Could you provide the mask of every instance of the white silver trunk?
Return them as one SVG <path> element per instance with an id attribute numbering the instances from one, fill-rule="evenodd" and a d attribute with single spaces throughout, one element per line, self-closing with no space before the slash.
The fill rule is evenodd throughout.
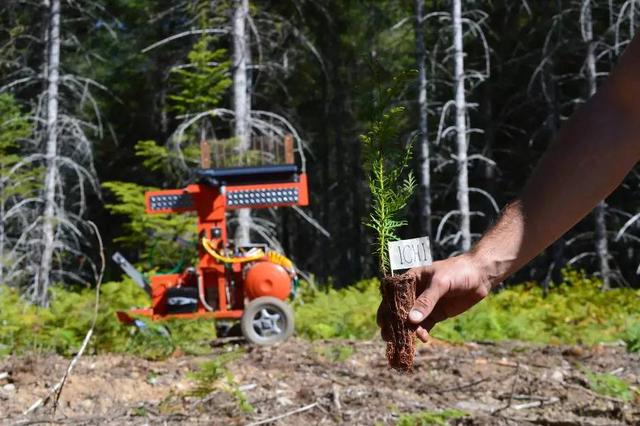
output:
<path id="1" fill-rule="evenodd" d="M 234 135 L 237 143 L 237 151 L 240 158 L 249 150 L 251 139 L 251 103 L 250 84 L 248 76 L 248 67 L 250 63 L 250 53 L 249 33 L 247 29 L 247 21 L 249 14 L 249 0 L 235 0 L 232 26 L 233 46 L 233 98 L 235 117 Z M 234 236 L 236 245 L 240 246 L 250 244 L 251 213 L 249 209 L 240 209 L 237 216 L 238 222 Z"/>
<path id="2" fill-rule="evenodd" d="M 418 83 L 419 135 L 417 147 L 418 151 L 418 167 L 419 190 L 418 194 L 419 200 L 419 221 L 421 230 L 424 235 L 431 236 L 431 199 L 430 176 L 430 151 L 428 133 L 428 112 L 426 64 L 426 54 L 424 42 L 424 35 L 422 27 L 422 18 L 424 14 L 424 0 L 415 0 L 414 4 L 415 14 L 414 24 L 415 28 L 416 50 L 416 58 L 418 70 Z"/>
<path id="3" fill-rule="evenodd" d="M 609 262 L 609 256 L 606 219 L 606 204 L 603 200 L 599 202 L 594 211 L 595 227 L 595 247 L 598 260 L 600 274 L 603 282 L 602 287 L 604 289 L 610 288 L 610 282 L 611 272 Z M 584 32 L 584 41 L 587 46 L 586 68 L 588 84 L 589 96 L 593 96 L 597 90 L 597 72 L 595 46 L 595 42 L 593 32 L 593 21 L 591 0 L 583 0 L 584 20 L 583 24 Z"/>
<path id="4" fill-rule="evenodd" d="M 44 205 L 44 210 L 42 219 L 42 241 L 43 245 L 39 271 L 36 276 L 36 283 L 34 301 L 41 305 L 46 305 L 48 301 L 48 292 L 52 267 L 52 261 L 55 242 L 54 238 L 56 225 L 56 199 L 55 186 L 57 174 L 56 158 L 58 150 L 57 132 L 58 114 L 58 98 L 60 51 L 60 0 L 51 0 L 49 11 L 49 20 L 47 72 L 46 146 L 45 151 L 45 158 Z"/>
<path id="5" fill-rule="evenodd" d="M 471 245 L 470 215 L 468 173 L 468 141 L 466 117 L 467 111 L 465 87 L 464 57 L 461 0 L 453 0 L 453 16 L 452 25 L 454 45 L 454 68 L 456 131 L 457 159 L 457 198 L 460 217 L 461 249 L 465 251 L 470 249 Z"/>

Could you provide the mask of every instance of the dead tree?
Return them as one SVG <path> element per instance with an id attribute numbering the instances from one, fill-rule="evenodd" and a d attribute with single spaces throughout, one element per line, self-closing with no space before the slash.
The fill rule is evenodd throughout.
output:
<path id="1" fill-rule="evenodd" d="M 422 28 L 424 15 L 424 0 L 414 0 L 414 20 L 416 51 L 416 57 L 418 72 L 418 129 L 419 133 L 417 146 L 418 154 L 418 174 L 419 219 L 421 232 L 430 237 L 432 233 L 431 224 L 432 207 L 431 190 L 430 153 L 428 127 L 428 93 L 426 69 L 426 60 L 427 54 L 424 41 L 424 33 Z"/>
<path id="2" fill-rule="evenodd" d="M 91 134 L 101 135 L 101 122 L 98 104 L 90 89 L 97 87 L 104 88 L 94 81 L 80 76 L 61 72 L 62 55 L 61 0 L 52 0 L 45 4 L 45 30 L 42 39 L 33 33 L 33 39 L 41 40 L 44 47 L 44 58 L 38 71 L 31 68 L 25 60 L 16 74 L 23 73 L 27 77 L 17 78 L 0 88 L 0 92 L 11 91 L 19 92 L 23 88 L 39 83 L 43 83 L 43 90 L 34 101 L 35 106 L 30 118 L 32 126 L 31 136 L 22 143 L 21 158 L 9 172 L 10 176 L 32 173 L 41 177 L 38 194 L 34 197 L 23 194 L 11 213 L 22 218 L 23 226 L 12 228 L 17 231 L 8 256 L 18 260 L 17 264 L 31 279 L 25 284 L 27 294 L 32 301 L 45 306 L 48 302 L 49 288 L 53 282 L 86 282 L 87 273 L 96 269 L 82 233 L 87 231 L 83 217 L 86 209 L 88 185 L 99 196 L 99 191 L 92 158 Z M 77 5 L 71 2 L 67 10 L 72 11 Z M 93 124 L 91 114 L 98 124 Z M 33 54 L 26 50 L 23 55 Z"/>
<path id="3" fill-rule="evenodd" d="M 482 26 L 488 15 L 481 10 L 470 10 L 463 13 L 461 0 L 452 0 L 452 14 L 434 14 L 443 22 L 447 24 L 446 33 L 439 36 L 446 44 L 449 39 L 451 48 L 442 49 L 447 53 L 442 63 L 452 60 L 453 64 L 452 80 L 454 99 L 446 102 L 442 105 L 435 146 L 455 133 L 455 146 L 448 158 L 438 164 L 436 171 L 454 163 L 456 167 L 456 193 L 457 209 L 447 212 L 438 223 L 434 240 L 440 247 L 451 246 L 455 247 L 454 253 L 470 249 L 473 238 L 479 235 L 471 233 L 471 216 L 486 216 L 483 212 L 470 209 L 470 194 L 479 194 L 489 203 L 492 209 L 497 213 L 498 207 L 492 196 L 484 190 L 469 185 L 469 169 L 473 160 L 495 164 L 480 153 L 469 154 L 471 134 L 484 134 L 483 130 L 470 126 L 470 111 L 478 105 L 467 100 L 467 94 L 472 92 L 475 87 L 489 77 L 490 63 L 490 52 Z M 466 64 L 463 40 L 466 35 L 470 35 L 482 43 L 483 58 L 481 60 L 484 69 L 480 70 L 474 69 Z M 450 126 L 445 125 L 450 114 L 453 110 L 454 124 Z M 434 48 L 435 55 L 441 49 L 439 41 Z M 452 225 L 454 218 L 458 219 L 458 226 Z M 442 67 L 444 73 L 451 72 Z"/>
<path id="4" fill-rule="evenodd" d="M 234 135 L 237 140 L 236 148 L 240 157 L 249 150 L 251 141 L 251 84 L 248 73 L 251 60 L 250 35 L 246 28 L 249 15 L 249 0 L 234 0 L 234 7 L 232 20 L 233 56 L 233 100 L 235 120 Z M 235 243 L 239 246 L 250 244 L 251 214 L 250 209 L 240 209 L 237 214 L 237 225 L 235 233 Z"/>
<path id="5" fill-rule="evenodd" d="M 36 276 L 34 296 L 35 302 L 45 306 L 47 302 L 55 240 L 54 235 L 56 231 L 56 190 L 58 142 L 58 104 L 59 82 L 60 52 L 60 0 L 51 0 L 49 13 L 50 19 L 47 41 L 49 54 L 46 62 L 47 96 L 46 122 L 45 133 L 46 137 L 45 150 L 45 165 L 46 169 L 44 184 L 44 209 L 42 217 L 42 253 L 40 263 L 40 268 Z"/>
<path id="6" fill-rule="evenodd" d="M 594 22 L 593 15 L 592 0 L 582 0 L 580 18 L 581 32 L 582 40 L 586 46 L 585 67 L 588 97 L 595 95 L 598 86 L 597 57 L 596 49 L 598 41 L 594 38 Z M 594 211 L 595 231 L 595 253 L 597 257 L 599 273 L 602 280 L 602 289 L 609 289 L 611 284 L 611 268 L 609 262 L 610 256 L 608 240 L 607 221 L 607 205 L 605 200 L 601 200 L 596 207 Z"/>
<path id="7" fill-rule="evenodd" d="M 456 142 L 457 152 L 456 162 L 457 166 L 457 198 L 460 220 L 461 249 L 465 251 L 469 250 L 471 246 L 471 217 L 469 203 L 468 158 L 467 111 L 467 105 L 465 89 L 464 51 L 463 42 L 462 11 L 462 0 L 453 0 L 452 24 L 454 55 L 455 113 Z"/>

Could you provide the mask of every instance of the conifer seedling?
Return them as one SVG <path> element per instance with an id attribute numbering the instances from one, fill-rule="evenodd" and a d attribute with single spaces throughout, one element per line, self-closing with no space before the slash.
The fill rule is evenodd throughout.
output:
<path id="1" fill-rule="evenodd" d="M 411 146 L 403 147 L 399 137 L 398 124 L 404 113 L 404 107 L 395 107 L 387 110 L 380 109 L 375 118 L 369 132 L 361 136 L 364 158 L 372 200 L 371 213 L 365 224 L 374 231 L 376 238 L 374 252 L 377 256 L 381 285 L 383 323 L 383 331 L 388 340 L 386 353 L 390 367 L 407 372 L 412 368 L 415 346 L 415 330 L 407 323 L 408 314 L 415 300 L 416 288 L 415 277 L 409 274 L 390 276 L 391 271 L 387 248 L 389 242 L 398 239 L 397 230 L 408 222 L 403 218 L 404 210 L 416 187 L 414 176 L 408 169 L 411 158 Z M 390 88 L 385 94 L 389 96 L 394 90 Z M 379 102 L 384 106 L 387 102 Z"/>

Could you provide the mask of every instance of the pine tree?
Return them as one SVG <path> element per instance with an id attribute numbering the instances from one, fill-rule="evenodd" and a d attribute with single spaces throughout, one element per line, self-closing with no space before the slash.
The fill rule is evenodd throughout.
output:
<path id="1" fill-rule="evenodd" d="M 10 284 L 14 285 L 23 283 L 25 276 L 24 262 L 20 261 L 26 253 L 14 245 L 20 234 L 20 229 L 26 227 L 33 216 L 38 170 L 34 169 L 28 170 L 17 167 L 20 163 L 22 158 L 20 154 L 21 142 L 31 134 L 31 127 L 26 114 L 21 111 L 16 101 L 11 95 L 4 94 L 0 96 L 0 284 Z"/>

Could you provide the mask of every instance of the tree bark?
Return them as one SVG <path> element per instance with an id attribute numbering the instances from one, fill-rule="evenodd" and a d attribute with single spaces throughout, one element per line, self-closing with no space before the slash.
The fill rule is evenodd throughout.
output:
<path id="1" fill-rule="evenodd" d="M 452 25 L 454 44 L 454 71 L 455 93 L 456 128 L 457 162 L 457 199 L 460 216 L 461 250 L 465 251 L 469 250 L 471 246 L 470 215 L 469 198 L 468 169 L 468 143 L 466 119 L 467 105 L 466 107 L 465 84 L 464 60 L 461 0 L 453 0 L 453 21 Z"/>
<path id="2" fill-rule="evenodd" d="M 635 16 L 636 0 L 634 0 L 630 3 L 629 8 L 629 38 L 630 40 L 634 37 L 636 32 L 635 23 Z"/>
<path id="3" fill-rule="evenodd" d="M 234 134 L 237 140 L 237 152 L 240 157 L 249 150 L 251 139 L 251 101 L 248 74 L 248 65 L 250 61 L 249 33 L 246 28 L 246 22 L 249 12 L 249 0 L 235 0 L 235 7 L 233 15 L 233 89 L 235 120 Z M 237 216 L 238 222 L 235 233 L 235 240 L 236 246 L 250 245 L 251 209 L 240 209 Z"/>
<path id="4" fill-rule="evenodd" d="M 419 135 L 417 147 L 418 151 L 418 165 L 419 189 L 418 193 L 419 199 L 419 223 L 422 234 L 431 237 L 432 232 L 431 227 L 431 207 L 432 203 L 431 199 L 430 164 L 430 151 L 428 133 L 428 112 L 426 64 L 426 55 L 422 25 L 422 18 L 424 14 L 424 0 L 415 0 L 414 4 L 415 14 L 414 22 L 415 28 L 416 56 L 418 71 L 418 107 L 419 115 L 418 119 L 419 127 Z"/>
<path id="5" fill-rule="evenodd" d="M 609 253 L 607 236 L 606 215 L 606 204 L 604 199 L 597 204 L 594 212 L 596 241 L 595 246 L 599 269 L 602 280 L 602 289 L 609 289 L 611 272 L 609 262 Z M 588 93 L 589 97 L 593 96 L 597 90 L 597 69 L 596 62 L 595 43 L 593 33 L 593 20 L 592 15 L 591 0 L 583 0 L 584 16 L 584 35 L 587 48 L 586 66 L 588 85 Z"/>
<path id="6" fill-rule="evenodd" d="M 49 35 L 48 40 L 49 44 L 47 66 L 47 83 L 46 141 L 45 164 L 46 168 L 44 186 L 44 213 L 42 218 L 43 224 L 42 232 L 43 248 L 39 271 L 36 277 L 36 286 L 33 300 L 40 305 L 46 305 L 48 301 L 48 291 L 50 284 L 50 278 L 55 240 L 54 241 L 56 214 L 55 186 L 57 174 L 56 158 L 58 149 L 57 133 L 58 113 L 58 98 L 60 51 L 60 0 L 51 0 L 49 11 L 50 16 Z"/>

